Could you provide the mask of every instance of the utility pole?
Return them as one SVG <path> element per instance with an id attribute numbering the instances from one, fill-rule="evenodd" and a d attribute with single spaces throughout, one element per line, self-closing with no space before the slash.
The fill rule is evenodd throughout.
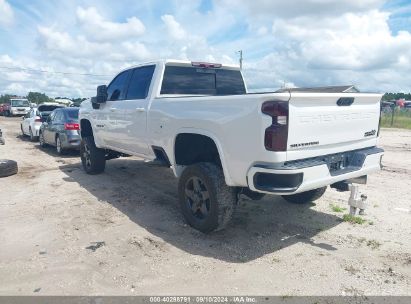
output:
<path id="1" fill-rule="evenodd" d="M 239 51 L 238 52 L 240 56 L 239 61 L 240 66 L 240 70 L 242 70 L 243 56 L 243 51 L 241 50 Z"/>

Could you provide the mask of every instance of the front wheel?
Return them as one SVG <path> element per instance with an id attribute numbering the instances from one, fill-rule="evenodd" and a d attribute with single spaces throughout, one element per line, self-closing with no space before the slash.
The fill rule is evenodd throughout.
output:
<path id="1" fill-rule="evenodd" d="M 185 168 L 179 180 L 178 188 L 180 205 L 183 215 L 189 224 L 194 228 L 204 233 L 208 233 L 212 231 L 223 229 L 231 219 L 237 203 L 237 192 L 235 188 L 227 186 L 225 183 L 224 175 L 221 168 L 211 163 L 198 163 Z"/>
<path id="2" fill-rule="evenodd" d="M 315 189 L 291 195 L 283 195 L 282 197 L 287 201 L 291 203 L 298 204 L 304 204 L 312 202 L 322 197 L 325 192 L 327 188 L 328 187 L 324 187 L 316 189 Z"/>
<path id="3" fill-rule="evenodd" d="M 93 136 L 83 137 L 81 142 L 80 151 L 81 159 L 83 167 L 87 174 L 98 174 L 104 172 L 105 168 L 106 159 L 105 158 L 105 151 L 102 149 L 96 147 Z"/>

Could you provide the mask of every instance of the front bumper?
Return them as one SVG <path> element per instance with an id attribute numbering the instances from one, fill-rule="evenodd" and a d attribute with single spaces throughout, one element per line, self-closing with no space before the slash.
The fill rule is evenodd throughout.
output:
<path id="1" fill-rule="evenodd" d="M 381 160 L 384 153 L 383 149 L 375 147 L 323 156 L 278 164 L 257 163 L 249 169 L 247 176 L 248 184 L 250 189 L 257 192 L 283 195 L 299 193 L 314 189 L 320 188 L 337 182 L 362 176 L 375 172 L 381 169 Z"/>
<path id="2" fill-rule="evenodd" d="M 29 110 L 25 110 L 27 109 L 23 110 L 11 109 L 10 111 L 11 115 L 28 115 L 26 114 L 30 111 Z"/>

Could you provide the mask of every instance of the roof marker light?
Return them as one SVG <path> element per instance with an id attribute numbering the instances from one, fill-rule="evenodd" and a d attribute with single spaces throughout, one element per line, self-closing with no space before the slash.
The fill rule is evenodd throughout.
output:
<path id="1" fill-rule="evenodd" d="M 221 68 L 222 66 L 222 64 L 218 63 L 214 63 L 198 62 L 191 62 L 191 63 L 193 67 L 208 68 Z"/>

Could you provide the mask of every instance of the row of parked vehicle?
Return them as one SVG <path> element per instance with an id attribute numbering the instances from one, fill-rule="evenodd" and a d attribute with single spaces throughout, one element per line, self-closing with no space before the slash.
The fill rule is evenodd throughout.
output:
<path id="1" fill-rule="evenodd" d="M 24 136 L 29 136 L 31 141 L 35 142 L 38 141 L 41 147 L 54 146 L 58 154 L 62 154 L 68 150 L 78 150 L 80 146 L 79 123 L 78 119 L 79 109 L 78 107 L 67 107 L 57 104 L 48 103 L 46 104 L 41 104 L 36 107 L 29 110 L 27 114 L 23 116 L 21 124 L 21 131 Z"/>

